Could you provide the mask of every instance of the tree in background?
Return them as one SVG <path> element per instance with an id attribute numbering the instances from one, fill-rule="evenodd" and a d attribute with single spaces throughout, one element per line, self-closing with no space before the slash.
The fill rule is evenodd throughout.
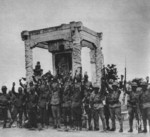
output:
<path id="1" fill-rule="evenodd" d="M 108 81 L 113 80 L 114 81 L 118 80 L 117 70 L 116 65 L 112 64 L 110 65 L 109 63 L 106 68 L 105 66 L 103 69 L 103 73 L 102 71 L 103 75 L 103 76 L 107 82 Z"/>

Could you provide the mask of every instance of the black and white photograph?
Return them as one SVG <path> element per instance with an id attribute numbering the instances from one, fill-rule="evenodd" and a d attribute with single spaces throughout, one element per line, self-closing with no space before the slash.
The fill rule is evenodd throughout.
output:
<path id="1" fill-rule="evenodd" d="M 127 137 L 150 137 L 150 0 L 0 0 L 0 137 L 96 137 L 118 137 L 122 136 Z"/>

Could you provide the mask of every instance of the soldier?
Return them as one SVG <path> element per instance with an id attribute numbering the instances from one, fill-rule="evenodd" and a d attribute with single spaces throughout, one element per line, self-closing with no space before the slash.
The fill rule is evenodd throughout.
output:
<path id="1" fill-rule="evenodd" d="M 146 88 L 148 87 L 148 83 L 144 82 L 142 82 L 141 85 L 142 89 L 142 93 L 140 97 L 140 101 L 142 108 L 142 115 L 144 130 L 143 129 L 142 133 L 146 133 L 147 131 L 147 119 L 149 123 L 149 127 L 150 125 L 150 89 Z"/>
<path id="2" fill-rule="evenodd" d="M 47 118 L 46 120 L 47 116 L 48 107 L 49 99 L 49 91 L 46 85 L 47 84 L 43 82 L 41 86 L 40 87 L 40 92 L 39 97 L 38 106 L 40 110 L 39 109 L 40 113 L 40 124 L 41 122 L 43 129 L 45 125 L 49 125 L 48 124 L 47 120 L 46 122 Z"/>
<path id="3" fill-rule="evenodd" d="M 29 117 L 29 128 L 36 128 L 37 126 L 37 116 L 36 118 L 37 114 L 37 111 L 38 97 L 35 91 L 35 88 L 32 81 L 29 83 L 30 85 L 28 99 L 28 104 L 27 105 Z"/>
<path id="4" fill-rule="evenodd" d="M 83 101 L 82 101 L 84 105 L 85 113 L 87 114 L 88 120 L 88 130 L 92 130 L 91 122 L 92 116 L 92 110 L 90 104 L 90 97 L 92 90 L 93 86 L 92 88 L 92 84 L 88 79 L 87 71 L 86 73 L 85 71 L 84 77 L 83 86 L 84 92 L 84 96 Z"/>
<path id="5" fill-rule="evenodd" d="M 103 101 L 105 101 L 104 104 L 104 112 L 106 123 L 106 130 L 110 130 L 109 122 L 110 116 L 109 103 L 109 93 L 106 89 L 105 82 L 105 78 L 102 78 L 101 91 L 103 94 L 103 96 L 105 100 Z M 109 80 L 109 83 L 111 83 L 111 80 Z"/>
<path id="6" fill-rule="evenodd" d="M 71 99 L 72 103 L 71 104 L 72 117 L 73 125 L 75 126 L 75 130 L 82 130 L 82 104 L 83 94 L 81 80 L 81 76 L 79 75 L 75 77 L 73 87 L 74 85 L 72 94 Z"/>
<path id="7" fill-rule="evenodd" d="M 63 115 L 64 119 L 65 131 L 68 131 L 68 127 L 66 126 L 70 126 L 71 122 L 70 124 L 71 120 L 71 100 L 72 86 L 72 82 L 70 78 L 71 77 L 67 77 L 65 78 L 64 89 L 62 99 L 62 103 Z"/>
<path id="8" fill-rule="evenodd" d="M 130 85 L 132 86 L 132 91 L 126 91 L 126 92 L 128 95 L 128 103 L 127 103 L 129 118 L 129 124 L 130 128 L 128 132 L 133 132 L 133 123 L 134 115 L 135 117 L 139 124 L 139 122 L 140 118 L 138 117 L 139 109 L 139 95 L 136 91 L 138 90 L 136 90 L 137 88 L 137 84 L 138 83 L 134 82 Z M 138 132 L 140 132 L 141 128 L 139 126 L 138 128 Z"/>
<path id="9" fill-rule="evenodd" d="M 60 105 L 61 101 L 60 103 L 61 100 L 60 95 L 61 97 L 60 93 L 61 95 L 60 91 L 60 87 L 57 80 L 56 75 L 53 79 L 53 81 L 51 85 L 51 105 L 52 113 L 54 120 L 54 129 L 59 128 L 60 128 Z"/>
<path id="10" fill-rule="evenodd" d="M 2 94 L 0 96 L 0 108 L 2 111 L 3 118 L 4 120 L 3 124 L 3 128 L 6 128 L 7 118 L 7 113 L 9 101 L 9 98 L 7 94 L 7 87 L 6 86 L 2 86 L 1 91 L 2 89 Z"/>
<path id="11" fill-rule="evenodd" d="M 96 85 L 94 85 L 94 92 L 91 96 L 91 103 L 93 107 L 93 112 L 94 124 L 94 128 L 95 130 L 99 130 L 99 115 L 102 121 L 103 129 L 104 132 L 106 129 L 106 123 L 104 113 L 104 106 L 102 100 L 103 102 L 103 100 L 101 96 L 99 91 L 99 87 Z"/>
<path id="12" fill-rule="evenodd" d="M 121 115 L 121 104 L 119 100 L 119 99 L 121 92 L 118 88 L 118 83 L 116 82 L 114 82 L 112 86 L 112 88 L 107 84 L 106 84 L 109 94 L 109 106 L 110 112 L 112 123 L 112 129 L 111 127 L 110 131 L 115 131 L 116 129 L 115 117 L 117 117 L 119 121 L 120 127 L 120 128 L 119 132 L 123 132 L 123 123 Z"/>
<path id="13" fill-rule="evenodd" d="M 106 92 L 105 95 L 105 99 L 104 112 L 106 123 L 106 130 L 110 130 L 109 121 L 110 117 L 110 113 L 109 106 L 110 105 L 109 102 L 109 93 Z"/>
<path id="14" fill-rule="evenodd" d="M 27 92 L 27 85 L 26 84 L 22 84 L 21 79 L 19 81 L 20 86 L 23 88 L 24 98 L 23 109 L 23 113 L 25 117 L 25 122 L 28 118 L 27 109 L 27 107 L 28 93 Z M 23 79 L 23 78 L 22 77 L 22 79 Z"/>
<path id="15" fill-rule="evenodd" d="M 14 106 L 14 101 L 16 97 L 15 96 L 12 92 L 12 90 L 10 90 L 8 94 L 9 98 L 9 110 L 11 117 L 12 118 Z"/>
<path id="16" fill-rule="evenodd" d="M 14 112 L 12 116 L 12 121 L 10 123 L 9 127 L 11 127 L 11 126 L 16 119 L 17 118 L 17 114 L 19 114 L 19 127 L 21 128 L 22 127 L 22 123 L 23 109 L 23 105 L 25 101 L 25 96 L 24 95 L 21 87 L 18 88 L 18 93 L 15 92 L 15 82 L 13 82 L 12 92 L 15 96 L 14 105 Z"/>

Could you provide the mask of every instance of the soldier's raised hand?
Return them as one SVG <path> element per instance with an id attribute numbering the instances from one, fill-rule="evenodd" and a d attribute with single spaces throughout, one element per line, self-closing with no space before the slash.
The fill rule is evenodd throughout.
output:
<path id="1" fill-rule="evenodd" d="M 15 86 L 15 82 L 13 82 L 13 86 Z"/>

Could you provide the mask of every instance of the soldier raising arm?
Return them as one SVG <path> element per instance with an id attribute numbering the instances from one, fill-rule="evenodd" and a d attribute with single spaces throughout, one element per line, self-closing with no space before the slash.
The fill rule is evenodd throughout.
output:
<path id="1" fill-rule="evenodd" d="M 128 132 L 133 132 L 133 123 L 134 115 L 136 119 L 138 124 L 138 131 L 139 133 L 141 129 L 140 122 L 140 116 L 139 112 L 140 114 L 139 103 L 139 94 L 137 92 L 137 84 L 138 83 L 134 82 L 130 85 L 132 86 L 131 90 L 128 90 L 126 89 L 125 93 L 127 93 L 129 97 L 128 98 L 127 104 L 129 117 L 129 126 L 130 128 Z"/>
<path id="2" fill-rule="evenodd" d="M 0 108 L 2 111 L 3 118 L 4 120 L 3 124 L 3 128 L 6 128 L 7 116 L 8 105 L 9 99 L 7 93 L 7 87 L 6 86 L 2 86 L 1 91 L 2 89 L 2 95 L 0 95 Z"/>
<path id="3" fill-rule="evenodd" d="M 115 131 L 116 129 L 115 117 L 117 117 L 119 121 L 120 127 L 120 128 L 119 132 L 123 132 L 123 123 L 121 115 L 121 104 L 119 100 L 119 99 L 121 92 L 118 87 L 118 83 L 116 82 L 115 81 L 112 85 L 112 88 L 110 88 L 110 87 L 106 82 L 106 86 L 109 93 L 109 104 L 110 112 L 112 123 L 112 129 L 111 127 L 110 131 Z"/>

